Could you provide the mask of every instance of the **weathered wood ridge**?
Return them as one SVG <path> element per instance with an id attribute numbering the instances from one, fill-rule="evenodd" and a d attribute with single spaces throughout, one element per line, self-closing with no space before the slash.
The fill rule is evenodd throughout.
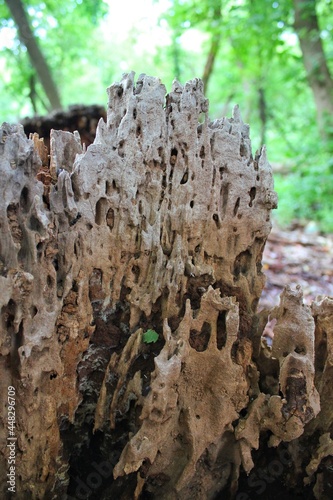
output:
<path id="1" fill-rule="evenodd" d="M 241 472 L 258 474 L 267 490 L 272 481 L 264 480 L 250 452 L 266 453 L 282 467 L 272 477 L 299 490 L 305 480 L 318 499 L 330 498 L 326 483 L 333 446 L 330 384 L 332 380 L 333 299 L 318 299 L 311 310 L 303 305 L 301 289 L 283 291 L 279 308 L 258 314 L 256 309 L 264 284 L 261 261 L 264 245 L 271 228 L 270 211 L 278 205 L 265 148 L 252 157 L 249 129 L 235 108 L 233 118 L 210 121 L 201 80 L 193 80 L 182 86 L 176 81 L 169 95 L 159 79 L 141 75 L 135 85 L 133 72 L 108 89 L 107 124 L 100 120 L 94 143 L 83 151 L 78 134 L 51 132 L 51 162 L 48 166 L 42 141 L 36 136 L 26 140 L 22 126 L 4 124 L 0 130 L 1 178 L 0 218 L 1 354 L 1 396 L 9 386 L 15 387 L 17 424 L 16 485 L 18 498 L 106 498 L 211 499 L 221 492 L 244 500 L 259 489 Z M 1 399 L 1 470 L 7 471 L 6 425 L 6 397 Z M 272 349 L 260 341 L 268 314 L 277 318 Z M 148 328 L 158 331 L 159 341 L 146 345 L 141 337 Z M 4 496 L 8 487 L 5 472 L 0 478 Z"/>

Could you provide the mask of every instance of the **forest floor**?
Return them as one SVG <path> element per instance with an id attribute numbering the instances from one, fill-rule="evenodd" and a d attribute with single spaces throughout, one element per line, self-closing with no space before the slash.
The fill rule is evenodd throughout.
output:
<path id="1" fill-rule="evenodd" d="M 319 295 L 327 295 L 333 297 L 333 235 L 308 234 L 301 228 L 290 230 L 284 230 L 274 227 L 267 241 L 263 257 L 263 270 L 266 276 L 266 285 L 259 303 L 259 310 L 273 307 L 279 304 L 279 296 L 285 285 L 289 284 L 294 288 L 298 283 L 303 288 L 304 302 L 309 305 Z"/>

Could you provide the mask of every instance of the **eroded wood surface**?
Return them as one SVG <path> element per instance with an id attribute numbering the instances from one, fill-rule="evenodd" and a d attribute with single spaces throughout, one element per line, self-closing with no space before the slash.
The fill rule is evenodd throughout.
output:
<path id="1" fill-rule="evenodd" d="M 17 492 L 22 497 L 28 492 L 31 498 L 79 498 L 85 487 L 88 498 L 139 498 L 192 499 L 213 498 L 218 494 L 238 495 L 243 473 L 259 473 L 262 467 L 252 454 L 264 457 L 267 444 L 277 453 L 288 448 L 289 479 L 283 487 L 302 488 L 304 479 L 317 498 L 326 498 L 332 423 L 330 385 L 332 374 L 333 299 L 319 299 L 309 307 L 304 305 L 301 287 L 283 289 L 280 304 L 258 314 L 257 307 L 265 283 L 261 257 L 271 228 L 271 211 L 277 204 L 265 148 L 253 156 L 248 129 L 236 108 L 233 117 L 210 122 L 201 80 L 194 79 L 183 86 L 175 82 L 169 95 L 159 79 L 140 75 L 135 84 L 133 72 L 109 88 L 108 122 L 100 121 L 94 143 L 85 151 L 80 145 L 77 134 L 57 133 L 51 137 L 51 165 L 45 165 L 44 148 L 37 137 L 28 140 L 20 126 L 3 125 L 0 138 L 2 183 L 1 215 L 1 392 L 10 384 L 17 389 Z M 273 346 L 269 347 L 260 339 L 269 318 L 275 320 Z M 142 335 L 149 327 L 157 331 L 160 340 L 145 345 Z M 4 434 L 6 401 L 2 401 L 1 430 Z M 2 449 L 1 466 L 6 467 L 6 450 Z M 88 479 L 99 473 L 98 487 Z"/>

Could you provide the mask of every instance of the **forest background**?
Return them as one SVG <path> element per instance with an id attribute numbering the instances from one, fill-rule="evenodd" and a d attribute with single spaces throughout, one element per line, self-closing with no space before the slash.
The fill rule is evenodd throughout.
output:
<path id="1" fill-rule="evenodd" d="M 175 78 L 184 84 L 189 78 L 202 77 L 210 104 L 210 115 L 212 119 L 231 115 L 234 104 L 239 104 L 244 122 L 250 123 L 253 148 L 257 149 L 266 143 L 269 159 L 275 170 L 275 186 L 279 196 L 279 206 L 276 217 L 281 226 L 297 221 L 311 229 L 333 233 L 333 0 L 141 0 L 0 0 L 0 121 L 16 122 L 26 116 L 45 113 L 74 104 L 106 104 L 106 87 L 119 80 L 123 72 L 134 71 L 159 77 L 169 90 Z"/>

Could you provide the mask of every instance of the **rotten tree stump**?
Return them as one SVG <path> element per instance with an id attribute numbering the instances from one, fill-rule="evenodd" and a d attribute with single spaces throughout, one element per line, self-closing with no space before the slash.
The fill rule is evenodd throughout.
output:
<path id="1" fill-rule="evenodd" d="M 248 126 L 244 124 L 236 107 L 232 118 L 210 121 L 202 83 L 198 78 L 182 85 L 175 81 L 169 95 L 159 79 L 141 75 L 135 85 L 133 72 L 109 88 L 107 122 L 99 121 L 95 142 L 84 152 L 77 133 L 51 132 L 50 166 L 40 138 L 26 139 L 22 126 L 4 124 L 0 130 L 1 177 L 2 195 L 0 199 L 1 373 L 1 471 L 8 471 L 7 424 L 7 387 L 15 390 L 15 486 L 18 498 L 105 498 L 212 499 L 221 493 L 242 500 L 267 493 L 276 480 L 281 489 L 322 499 L 331 497 L 332 412 L 331 405 L 333 299 L 319 298 L 310 309 L 303 305 L 301 288 L 284 290 L 279 308 L 257 314 L 257 306 L 265 281 L 261 268 L 262 251 L 271 228 L 270 213 L 278 204 L 264 147 L 253 158 Z M 269 315 L 277 319 L 272 349 L 260 340 Z M 158 332 L 157 342 L 143 342 L 146 330 Z M 5 473 L 0 478 L 3 495 L 9 490 Z"/>

